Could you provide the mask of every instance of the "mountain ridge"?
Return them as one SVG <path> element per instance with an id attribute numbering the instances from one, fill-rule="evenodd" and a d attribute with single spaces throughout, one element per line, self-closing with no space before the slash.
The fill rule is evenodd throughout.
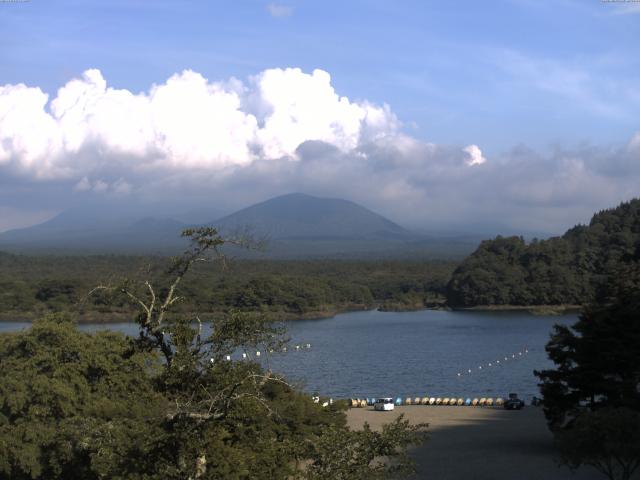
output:
<path id="1" fill-rule="evenodd" d="M 435 237 L 413 232 L 377 213 L 349 200 L 317 197 L 301 193 L 292 193 L 268 199 L 244 208 L 209 223 L 220 230 L 223 235 L 246 231 L 269 239 L 267 252 L 258 253 L 231 249 L 232 255 L 256 258 L 360 258 L 436 257 L 461 256 L 471 252 L 475 246 L 475 241 Z M 173 255 L 186 248 L 187 241 L 179 235 L 184 228 L 198 226 L 173 219 L 130 212 L 123 216 L 107 208 L 98 209 L 91 206 L 63 212 L 50 220 L 34 226 L 0 233 L 0 249 L 21 253 L 92 254 L 116 253 L 125 254 Z"/>

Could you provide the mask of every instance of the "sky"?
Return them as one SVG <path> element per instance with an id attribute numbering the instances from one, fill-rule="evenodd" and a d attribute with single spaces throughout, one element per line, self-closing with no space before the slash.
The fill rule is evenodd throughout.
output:
<path id="1" fill-rule="evenodd" d="M 294 192 L 351 199 L 411 228 L 560 233 L 577 222 L 586 222 L 595 211 L 638 196 L 640 187 L 640 2 L 588 0 L 402 1 L 163 1 L 54 1 L 0 1 L 0 231 L 37 223 L 69 208 L 96 203 L 185 217 L 189 211 L 211 219 L 269 197 Z"/>

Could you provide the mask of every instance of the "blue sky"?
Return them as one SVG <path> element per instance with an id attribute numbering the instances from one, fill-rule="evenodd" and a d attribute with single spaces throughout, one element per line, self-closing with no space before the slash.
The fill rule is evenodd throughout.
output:
<path id="1" fill-rule="evenodd" d="M 476 144 L 489 161 L 516 164 L 523 153 L 542 170 L 554 171 L 557 192 L 532 194 L 531 208 L 542 208 L 545 203 L 572 213 L 542 212 L 535 228 L 544 228 L 544 218 L 551 218 L 549 229 L 583 219 L 588 209 L 622 199 L 635 191 L 628 185 L 618 185 L 609 172 L 602 191 L 615 192 L 585 203 L 583 197 L 565 201 L 562 191 L 588 187 L 562 184 L 562 178 L 575 178 L 566 170 L 577 157 L 590 176 L 602 174 L 606 156 L 626 149 L 640 128 L 638 119 L 640 108 L 640 3 L 592 0 L 398 1 L 210 1 L 32 1 L 0 4 L 0 85 L 39 87 L 53 99 L 58 89 L 90 68 L 98 69 L 109 87 L 148 94 L 152 85 L 163 85 L 171 76 L 188 69 L 213 82 L 226 82 L 233 77 L 243 82 L 269 69 L 299 68 L 304 75 L 318 68 L 331 74 L 331 85 L 338 94 L 357 104 L 387 105 L 400 124 L 402 134 L 427 145 L 437 145 L 444 163 L 463 154 L 448 151 Z M 40 192 L 38 198 L 60 210 L 77 200 L 80 191 L 138 191 L 134 175 L 114 169 L 77 169 L 78 174 L 46 180 L 41 172 L 26 172 L 33 161 L 16 159 L 19 153 L 11 152 L 0 171 L 6 182 L 19 182 Z M 337 196 L 345 192 L 331 192 L 325 184 L 294 176 L 281 188 Z M 22 204 L 6 195 L 0 206 L 20 217 L 19 207 L 47 216 L 52 210 L 38 208 L 36 199 Z M 450 199 L 432 197 L 440 184 L 423 188 L 425 194 L 412 196 L 414 202 L 429 200 L 440 206 Z M 394 193 L 377 198 L 355 193 L 354 199 L 382 208 Z M 407 178 L 383 177 L 387 191 L 399 182 L 410 188 L 422 189 Z M 517 215 L 492 210 L 488 198 L 485 217 Z M 383 212 L 396 215 L 406 210 L 401 203 Z M 259 194 L 284 194 L 273 185 Z M 75 185 L 75 197 L 58 193 Z M 246 194 L 237 204 L 259 199 Z M 409 223 L 420 224 L 422 219 L 406 218 Z M 17 141 L 7 133 L 4 141 Z M 448 210 L 441 217 L 454 214 Z"/>
<path id="2" fill-rule="evenodd" d="M 329 72 L 336 90 L 343 95 L 389 104 L 416 137 L 439 143 L 475 142 L 491 153 L 522 143 L 544 148 L 553 143 L 604 143 L 625 141 L 636 131 L 640 96 L 640 55 L 636 54 L 640 35 L 640 11 L 634 14 L 628 4 L 607 3 L 594 0 L 570 1 L 501 0 L 489 2 L 467 1 L 365 1 L 331 2 L 293 1 L 280 4 L 283 16 L 271 16 L 266 1 L 52 1 L 33 0 L 22 4 L 0 4 L 0 82 L 36 84 L 52 94 L 71 77 L 89 68 L 99 68 L 112 86 L 141 91 L 188 67 L 211 79 L 243 78 L 270 67 L 299 67 L 308 72 L 318 67 Z"/>

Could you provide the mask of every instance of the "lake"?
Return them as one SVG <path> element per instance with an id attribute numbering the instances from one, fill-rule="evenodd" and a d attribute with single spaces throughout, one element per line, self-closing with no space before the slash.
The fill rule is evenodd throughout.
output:
<path id="1" fill-rule="evenodd" d="M 396 396 L 475 397 L 499 397 L 515 391 L 528 402 L 533 395 L 538 395 L 537 378 L 533 376 L 533 370 L 551 367 L 544 348 L 554 323 L 571 324 L 577 320 L 577 315 L 551 316 L 533 315 L 523 312 L 457 312 L 425 310 L 413 312 L 387 312 L 369 311 L 345 313 L 330 319 L 293 321 L 287 324 L 291 342 L 287 353 L 262 354 L 260 358 L 265 365 L 303 386 L 305 390 L 336 398 Z M 107 328 L 137 335 L 137 326 L 129 323 L 80 325 L 81 329 L 89 331 Z M 24 322 L 0 322 L 0 332 L 16 330 L 30 326 Z M 312 346 L 296 351 L 295 344 Z"/>

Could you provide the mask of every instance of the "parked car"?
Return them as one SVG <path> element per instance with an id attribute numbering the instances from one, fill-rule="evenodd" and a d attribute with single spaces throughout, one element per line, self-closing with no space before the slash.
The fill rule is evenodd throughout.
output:
<path id="1" fill-rule="evenodd" d="M 394 400 L 391 398 L 380 398 L 375 401 L 374 406 L 374 410 L 379 411 L 390 411 L 394 410 Z"/>
<path id="2" fill-rule="evenodd" d="M 519 399 L 517 393 L 511 393 L 507 396 L 509 397 L 504 403 L 504 408 L 508 410 L 519 410 L 523 408 L 525 404 L 523 400 Z"/>

